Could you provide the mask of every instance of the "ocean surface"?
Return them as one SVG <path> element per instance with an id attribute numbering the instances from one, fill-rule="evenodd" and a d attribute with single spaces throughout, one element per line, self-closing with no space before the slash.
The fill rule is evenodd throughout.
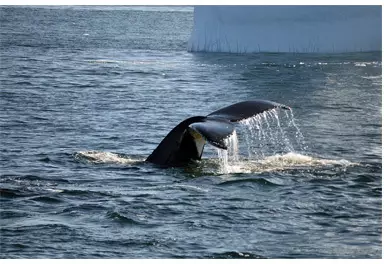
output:
<path id="1" fill-rule="evenodd" d="M 0 7 L 0 14 L 0 234 L 0 258 L 382 258 L 382 69 L 381 52 L 341 54 L 297 54 L 291 53 L 227 54 L 188 53 L 186 49 L 193 22 L 193 9 L 188 7 Z M 229 151 L 220 151 L 207 144 L 202 160 L 183 168 L 163 168 L 144 162 L 146 158 L 173 127 L 186 118 L 196 115 L 206 115 L 218 109 L 237 102 L 252 99 L 267 99 L 290 106 L 293 111 L 275 110 L 237 124 L 237 133 L 228 140 Z"/>

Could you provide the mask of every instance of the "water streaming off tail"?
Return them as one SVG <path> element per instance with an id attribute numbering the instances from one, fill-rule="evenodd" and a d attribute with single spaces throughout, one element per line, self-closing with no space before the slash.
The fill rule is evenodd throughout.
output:
<path id="1" fill-rule="evenodd" d="M 235 130 L 232 135 L 228 138 L 224 140 L 229 149 L 225 150 L 217 148 L 219 160 L 220 160 L 220 173 L 231 173 L 240 172 L 240 168 L 235 164 L 239 162 L 239 161 L 238 138 Z"/>
<path id="2" fill-rule="evenodd" d="M 292 111 L 282 111 L 286 114 L 281 114 L 282 110 L 273 109 L 240 122 L 239 133 L 244 136 L 246 143 L 246 149 L 248 153 L 248 157 L 251 159 L 259 159 L 264 158 L 267 156 L 291 152 L 301 152 L 307 149 L 303 136 L 299 128 L 295 122 L 294 116 Z"/>
<path id="3" fill-rule="evenodd" d="M 273 109 L 239 122 L 239 126 L 237 127 L 238 135 L 235 131 L 226 141 L 228 148 L 227 150 L 218 149 L 218 154 L 221 164 L 221 173 L 245 172 L 239 167 L 244 167 L 241 161 L 242 159 L 259 161 L 271 156 L 305 151 L 307 148 L 304 137 L 296 123 L 292 110 L 288 111 L 284 111 L 284 115 L 280 113 L 284 110 Z M 240 145 L 238 138 L 240 139 Z"/>

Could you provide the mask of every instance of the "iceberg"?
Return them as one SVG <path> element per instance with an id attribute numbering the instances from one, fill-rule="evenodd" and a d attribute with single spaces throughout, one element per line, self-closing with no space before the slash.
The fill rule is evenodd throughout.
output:
<path id="1" fill-rule="evenodd" d="M 194 11 L 194 26 L 188 44 L 188 52 L 219 52 L 242 53 L 265 52 L 327 53 L 381 51 L 382 47 L 382 15 L 381 6 L 195 6 Z"/>

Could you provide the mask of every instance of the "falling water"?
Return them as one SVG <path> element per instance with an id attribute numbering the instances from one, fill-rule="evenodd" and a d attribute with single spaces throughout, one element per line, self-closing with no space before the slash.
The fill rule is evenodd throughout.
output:
<path id="1" fill-rule="evenodd" d="M 241 157 L 245 160 L 261 161 L 268 157 L 290 153 L 302 152 L 307 149 L 304 138 L 299 128 L 296 124 L 292 110 L 285 111 L 285 115 L 279 115 L 280 110 L 273 109 L 244 120 L 239 123 L 238 131 L 240 138 L 245 138 L 245 144 L 239 146 L 238 136 L 236 131 L 226 140 L 227 150 L 218 149 L 218 155 L 220 162 L 220 173 L 230 173 L 237 172 L 241 166 Z"/>
<path id="2" fill-rule="evenodd" d="M 296 124 L 292 110 L 284 111 L 286 115 L 279 115 L 280 110 L 273 109 L 247 119 L 240 122 L 240 130 L 242 135 L 244 134 L 246 141 L 246 146 L 249 159 L 261 159 L 267 156 L 291 152 L 301 152 L 307 149 L 303 136 L 299 128 Z"/>
<path id="3" fill-rule="evenodd" d="M 239 162 L 238 138 L 235 130 L 230 137 L 226 139 L 225 140 L 226 145 L 228 146 L 227 150 L 219 149 L 217 148 L 219 160 L 221 161 L 220 166 L 220 172 L 223 173 L 230 173 L 237 172 L 239 168 L 235 164 Z"/>
<path id="4" fill-rule="evenodd" d="M 289 120 L 288 125 L 288 127 L 293 127 L 295 131 L 295 138 L 297 142 L 297 143 L 300 147 L 300 150 L 303 151 L 307 150 L 308 148 L 304 139 L 304 137 L 299 128 L 296 124 L 292 109 L 288 110 L 290 111 L 284 111 L 285 113 L 286 118 Z"/>

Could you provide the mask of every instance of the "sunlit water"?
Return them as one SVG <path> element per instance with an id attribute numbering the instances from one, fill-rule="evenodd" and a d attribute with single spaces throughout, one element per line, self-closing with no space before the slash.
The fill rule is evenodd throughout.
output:
<path id="1" fill-rule="evenodd" d="M 1 7 L 0 12 L 0 121 L 1 173 L 0 182 L 1 206 L 0 253 L 3 258 L 311 258 L 381 258 L 382 159 L 381 140 L 381 53 L 327 54 L 282 54 L 266 53 L 250 55 L 187 53 L 186 46 L 192 27 L 193 14 L 191 8 L 127 7 Z M 228 140 L 228 151 L 223 151 L 207 145 L 202 160 L 182 168 L 162 168 L 145 162 L 146 158 L 170 130 L 181 121 L 193 115 L 205 115 L 241 100 L 266 99 L 290 106 L 293 111 L 273 110 L 236 124 L 236 132 Z"/>

